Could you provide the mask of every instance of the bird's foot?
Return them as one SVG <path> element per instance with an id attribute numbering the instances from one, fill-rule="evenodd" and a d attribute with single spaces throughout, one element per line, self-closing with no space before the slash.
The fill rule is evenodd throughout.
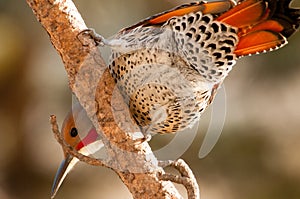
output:
<path id="1" fill-rule="evenodd" d="M 90 28 L 88 29 L 86 29 L 82 31 L 78 34 L 78 38 L 81 35 L 85 34 L 90 36 L 94 41 L 96 45 L 96 46 L 100 46 L 102 47 L 106 45 L 110 45 L 108 40 L 106 39 L 101 35 L 97 33 L 96 32 L 94 29 Z"/>

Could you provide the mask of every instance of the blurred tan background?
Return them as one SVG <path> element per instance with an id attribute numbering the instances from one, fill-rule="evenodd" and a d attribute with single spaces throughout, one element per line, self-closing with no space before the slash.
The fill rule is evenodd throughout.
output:
<path id="1" fill-rule="evenodd" d="M 204 159 L 198 159 L 198 152 L 209 123 L 210 112 L 205 113 L 201 121 L 197 138 L 183 156 L 192 168 L 199 181 L 202 199 L 251 199 L 255 198 L 268 199 L 300 199 L 300 37 L 299 33 L 291 38 L 288 46 L 276 52 L 245 58 L 239 61 L 225 83 L 227 99 L 227 114 L 224 129 L 219 141 L 211 153 Z M 56 114 L 61 124 L 64 117 L 71 107 L 71 95 L 68 87 L 66 74 L 59 56 L 51 45 L 47 34 L 38 23 L 24 0 L 0 0 L 0 165 L 0 199 L 32 199 L 49 198 L 51 185 L 57 168 L 62 158 L 62 151 L 52 135 L 48 121 L 50 114 Z M 152 14 L 174 7 L 188 1 L 162 0 L 75 0 L 76 4 L 87 24 L 105 37 L 112 35 L 120 29 Z M 79 199 L 83 198 L 122 199 L 131 198 L 130 194 L 115 174 L 108 169 L 98 168 L 81 163 L 67 178 L 56 199 Z M 162 142 L 169 139 L 163 137 L 155 142 Z M 295 0 L 294 5 L 300 6 L 300 0 Z"/>

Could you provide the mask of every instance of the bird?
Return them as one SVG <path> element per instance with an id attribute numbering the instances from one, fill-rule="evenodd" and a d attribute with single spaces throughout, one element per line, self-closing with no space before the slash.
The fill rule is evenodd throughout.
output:
<path id="1" fill-rule="evenodd" d="M 276 50 L 286 45 L 290 37 L 299 29 L 300 21 L 300 9 L 290 7 L 291 0 L 241 0 L 237 2 L 230 0 L 221 0 L 209 2 L 200 1 L 184 4 L 167 11 L 151 16 L 131 26 L 124 28 L 108 40 L 99 35 L 91 35 L 97 44 L 109 46 L 111 50 L 108 67 L 127 105 L 133 120 L 140 128 L 144 135 L 163 134 L 175 133 L 191 127 L 199 120 L 201 115 L 212 102 L 218 90 L 238 59 L 244 57 Z M 62 126 L 62 132 L 67 143 L 80 152 L 84 151 L 86 155 L 93 154 L 103 146 L 93 127 L 84 131 L 85 137 L 81 140 L 74 122 L 77 113 L 83 108 L 79 106 L 72 113 L 67 115 Z M 53 199 L 65 177 L 78 160 L 69 154 L 65 154 L 65 158 L 57 172 L 52 189 L 51 195 Z M 96 147 L 86 152 L 89 147 L 96 143 Z"/>

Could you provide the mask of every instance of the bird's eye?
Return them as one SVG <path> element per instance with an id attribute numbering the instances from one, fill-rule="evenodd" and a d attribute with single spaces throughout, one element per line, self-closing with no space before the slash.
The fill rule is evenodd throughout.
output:
<path id="1" fill-rule="evenodd" d="M 71 138 L 72 137 L 76 137 L 78 134 L 77 128 L 73 127 L 70 131 Z"/>

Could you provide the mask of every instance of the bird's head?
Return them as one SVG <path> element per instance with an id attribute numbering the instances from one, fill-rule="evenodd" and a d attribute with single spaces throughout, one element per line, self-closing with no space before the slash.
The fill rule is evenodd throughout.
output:
<path id="1" fill-rule="evenodd" d="M 61 132 L 67 144 L 71 146 L 79 152 L 85 155 L 89 155 L 93 154 L 102 148 L 103 145 L 95 129 L 90 121 L 87 116 L 84 109 L 80 105 L 76 105 L 68 114 L 65 119 L 63 123 Z M 55 176 L 51 191 L 51 198 L 54 198 L 62 183 L 67 175 L 76 164 L 79 160 L 64 150 L 64 159 L 61 163 L 59 167 Z"/>

